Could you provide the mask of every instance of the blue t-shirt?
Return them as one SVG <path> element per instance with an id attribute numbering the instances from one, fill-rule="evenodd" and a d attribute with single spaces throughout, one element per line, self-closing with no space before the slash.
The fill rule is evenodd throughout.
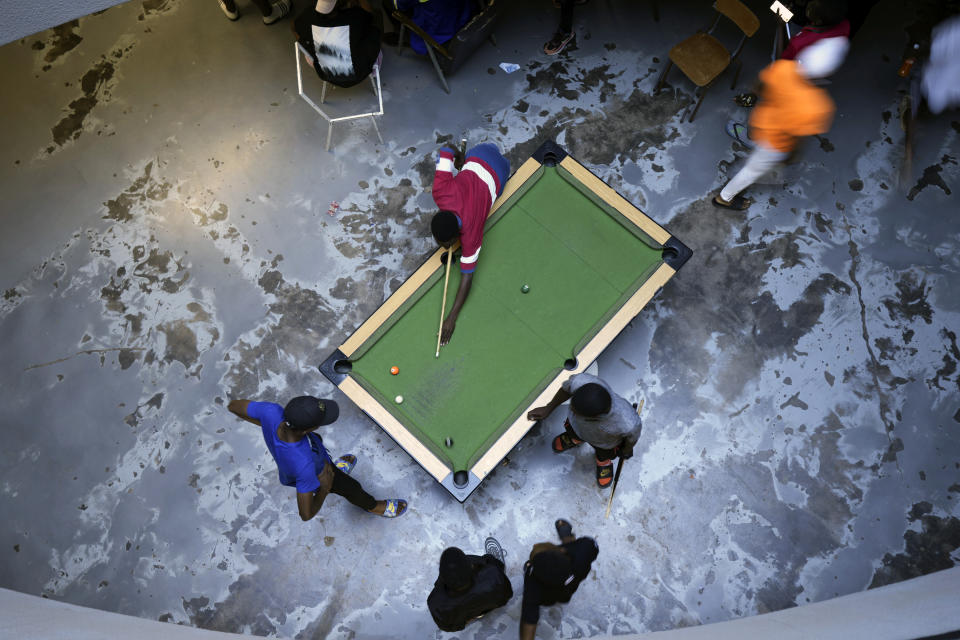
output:
<path id="1" fill-rule="evenodd" d="M 280 483 L 286 486 L 296 487 L 298 493 L 311 493 L 321 487 L 317 476 L 323 471 L 325 464 L 332 461 L 319 436 L 311 431 L 306 437 L 295 443 L 284 442 L 277 437 L 277 427 L 284 421 L 283 408 L 279 404 L 267 402 L 250 402 L 247 407 L 247 416 L 260 421 L 264 440 L 278 467 Z"/>

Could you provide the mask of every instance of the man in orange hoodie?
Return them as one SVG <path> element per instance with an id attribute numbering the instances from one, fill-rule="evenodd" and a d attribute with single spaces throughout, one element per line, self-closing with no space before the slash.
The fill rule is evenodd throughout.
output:
<path id="1" fill-rule="evenodd" d="M 796 147 L 800 138 L 824 133 L 829 130 L 836 107 L 827 92 L 813 83 L 813 79 L 826 77 L 834 72 L 842 63 L 849 45 L 847 38 L 825 38 L 804 49 L 795 60 L 777 60 L 759 73 L 762 84 L 761 96 L 749 119 L 749 140 L 745 139 L 746 127 L 733 122 L 729 134 L 754 148 L 745 165 L 727 184 L 713 200 L 715 206 L 744 211 L 753 201 L 738 195 L 775 166 L 787 158 Z"/>

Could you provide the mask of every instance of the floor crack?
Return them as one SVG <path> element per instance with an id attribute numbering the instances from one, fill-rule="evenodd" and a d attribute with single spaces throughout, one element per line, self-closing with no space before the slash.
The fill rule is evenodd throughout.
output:
<path id="1" fill-rule="evenodd" d="M 887 394 L 883 391 L 878 373 L 882 366 L 876 356 L 872 347 L 867 321 L 866 307 L 863 298 L 862 286 L 857 276 L 857 271 L 861 259 L 859 249 L 852 236 L 852 229 L 845 215 L 843 216 L 844 226 L 848 235 L 848 248 L 851 258 L 851 264 L 848 274 L 855 287 L 860 310 L 861 332 L 870 360 L 869 370 L 873 380 L 873 384 L 879 399 L 879 416 L 885 427 L 886 434 L 891 447 L 894 443 L 893 434 L 895 424 L 889 417 L 891 409 Z M 898 472 L 903 473 L 898 460 L 895 456 L 894 461 Z"/>

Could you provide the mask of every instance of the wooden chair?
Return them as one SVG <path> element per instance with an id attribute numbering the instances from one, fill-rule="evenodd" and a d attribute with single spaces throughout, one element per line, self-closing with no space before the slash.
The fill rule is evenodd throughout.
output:
<path id="1" fill-rule="evenodd" d="M 455 72 L 484 40 L 488 40 L 496 47 L 496 40 L 493 34 L 493 27 L 504 5 L 496 0 L 477 0 L 479 12 L 471 18 L 445 46 L 438 43 L 407 16 L 399 11 L 394 11 L 392 15 L 401 25 L 398 43 L 398 56 L 402 50 L 405 31 L 407 28 L 424 40 L 427 52 L 445 92 L 449 94 L 450 90 L 445 77 Z"/>
<path id="2" fill-rule="evenodd" d="M 705 31 L 700 31 L 673 47 L 669 52 L 669 60 L 660 77 L 654 90 L 656 94 L 663 84 L 669 71 L 674 64 L 697 86 L 698 99 L 688 121 L 692 122 L 704 99 L 706 92 L 718 76 L 730 66 L 731 62 L 737 62 L 737 68 L 730 89 L 735 87 L 742 64 L 738 59 L 747 38 L 752 37 L 759 29 L 759 18 L 738 0 L 716 0 L 714 7 L 716 14 L 709 28 Z M 722 14 L 737 26 L 742 33 L 740 41 L 732 55 L 720 41 L 712 35 L 719 22 Z"/>
<path id="3" fill-rule="evenodd" d="M 328 132 L 326 140 L 325 150 L 329 152 L 332 135 L 333 124 L 337 122 L 369 117 L 380 143 L 384 144 L 379 128 L 374 117 L 384 115 L 383 99 L 380 76 L 380 68 L 382 64 L 382 52 L 378 57 L 371 72 L 368 77 L 378 101 L 378 110 L 351 115 L 333 116 L 325 111 L 309 97 L 304 90 L 303 83 L 301 61 L 301 56 L 308 61 L 312 60 L 312 56 L 307 51 L 299 42 L 294 42 L 294 49 L 295 54 L 299 95 L 318 113 L 328 122 Z M 322 81 L 320 103 L 325 104 L 328 82 Z"/>

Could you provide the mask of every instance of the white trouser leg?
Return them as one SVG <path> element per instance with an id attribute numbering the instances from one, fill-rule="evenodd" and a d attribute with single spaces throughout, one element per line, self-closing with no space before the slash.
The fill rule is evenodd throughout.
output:
<path id="1" fill-rule="evenodd" d="M 768 147 L 762 143 L 758 143 L 739 172 L 730 180 L 720 193 L 720 198 L 727 202 L 731 201 L 735 196 L 748 187 L 782 161 L 788 156 L 790 152 L 781 152 Z"/>

